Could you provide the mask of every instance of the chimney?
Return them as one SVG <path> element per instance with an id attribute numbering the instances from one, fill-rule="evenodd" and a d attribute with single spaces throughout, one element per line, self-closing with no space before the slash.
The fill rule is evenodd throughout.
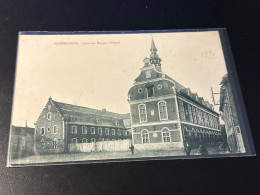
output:
<path id="1" fill-rule="evenodd" d="M 101 111 L 106 112 L 106 109 L 104 108 L 101 109 L 103 110 Z"/>

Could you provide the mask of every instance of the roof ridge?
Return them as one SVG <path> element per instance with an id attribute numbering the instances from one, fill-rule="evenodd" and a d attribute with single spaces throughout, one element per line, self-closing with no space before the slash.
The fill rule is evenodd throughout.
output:
<path id="1" fill-rule="evenodd" d="M 131 113 L 127 113 L 123 114 L 109 111 L 105 111 L 105 112 L 99 109 L 92 108 L 81 106 L 71 104 L 62 102 L 60 102 L 53 100 L 54 103 L 63 104 L 70 106 L 81 108 L 86 109 L 92 110 L 93 111 L 97 111 L 101 113 L 106 113 L 120 115 L 126 115 Z M 57 109 L 61 109 L 63 108 L 59 108 Z M 68 110 L 70 109 L 65 109 Z"/>

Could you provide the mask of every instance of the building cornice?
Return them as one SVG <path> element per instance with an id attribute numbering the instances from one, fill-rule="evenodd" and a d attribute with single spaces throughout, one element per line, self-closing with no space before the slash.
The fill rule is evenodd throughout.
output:
<path id="1" fill-rule="evenodd" d="M 161 125 L 168 124 L 179 123 L 179 120 L 166 120 L 168 121 L 164 121 L 152 122 L 147 122 L 143 123 L 133 124 L 132 127 L 139 127 L 148 126 Z"/>
<path id="2" fill-rule="evenodd" d="M 198 127 L 203 128 L 212 129 L 210 130 L 219 131 L 220 133 L 221 130 L 209 127 L 205 126 L 203 126 L 192 123 L 181 121 L 182 124 L 185 124 Z"/>
<path id="3" fill-rule="evenodd" d="M 170 95 L 166 95 L 157 97 L 149 97 L 145 99 L 135 100 L 133 100 L 129 101 L 130 105 L 139 103 L 143 103 L 155 101 L 161 100 L 159 101 L 173 98 L 177 97 L 173 94 Z"/>

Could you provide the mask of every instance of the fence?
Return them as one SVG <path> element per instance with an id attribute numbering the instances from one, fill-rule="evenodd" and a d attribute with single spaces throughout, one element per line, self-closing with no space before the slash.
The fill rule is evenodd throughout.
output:
<path id="1" fill-rule="evenodd" d="M 69 144 L 69 152 L 86 152 L 105 151 L 127 151 L 131 145 L 131 140 L 129 139 L 125 140 L 121 140 L 105 141 L 101 141 L 89 143 L 83 143 Z"/>

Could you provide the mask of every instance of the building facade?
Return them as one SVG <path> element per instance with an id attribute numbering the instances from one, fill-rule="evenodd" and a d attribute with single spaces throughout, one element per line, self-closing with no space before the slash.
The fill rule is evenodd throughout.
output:
<path id="1" fill-rule="evenodd" d="M 10 141 L 9 146 L 10 144 L 9 151 L 9 156 L 10 160 L 15 159 L 17 159 L 32 155 L 34 154 L 34 149 L 33 151 L 34 145 L 34 132 L 35 130 L 36 129 L 25 126 L 27 127 L 12 126 L 11 128 Z"/>
<path id="2" fill-rule="evenodd" d="M 46 105 L 35 124 L 35 151 L 40 154 L 49 153 L 62 153 L 68 151 L 69 144 L 84 143 L 103 141 L 126 139 L 131 139 L 131 133 L 130 114 L 119 114 L 105 111 L 105 109 L 99 110 L 63 103 L 55 101 L 50 97 Z"/>
<path id="3" fill-rule="evenodd" d="M 159 57 L 153 39 L 152 41 L 150 58 L 144 58 L 144 65 L 141 69 L 140 75 L 135 79 L 134 84 L 130 89 L 128 93 L 128 99 L 130 106 L 130 115 L 132 126 L 132 141 L 136 148 L 145 149 L 159 149 L 180 148 L 184 148 L 184 142 L 188 141 L 195 147 L 202 142 L 205 142 L 209 145 L 213 145 L 218 141 L 220 141 L 221 136 L 219 120 L 219 114 L 215 112 L 212 105 L 196 94 L 192 93 L 189 88 L 186 88 L 162 72 L 161 63 L 161 58 Z"/>
<path id="4" fill-rule="evenodd" d="M 244 153 L 245 149 L 243 140 L 241 132 L 237 113 L 235 105 L 231 88 L 230 83 L 228 77 L 228 75 L 225 75 L 222 80 L 220 84 L 221 85 L 220 94 L 220 106 L 221 118 L 224 120 L 227 137 L 228 146 L 232 152 L 239 152 Z"/>

